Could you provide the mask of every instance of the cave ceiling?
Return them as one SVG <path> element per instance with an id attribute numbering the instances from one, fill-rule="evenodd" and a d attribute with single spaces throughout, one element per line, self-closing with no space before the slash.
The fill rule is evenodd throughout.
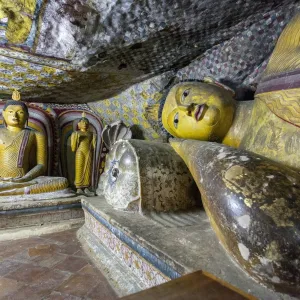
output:
<path id="1" fill-rule="evenodd" d="M 114 96 L 136 83 L 168 71 L 182 68 L 214 46 L 222 44 L 253 24 L 254 20 L 261 19 L 264 13 L 299 2 L 288 0 L 283 1 L 225 0 L 103 0 L 0 0 L 0 98 L 9 99 L 13 89 L 18 89 L 22 94 L 22 99 L 26 101 L 68 103 L 84 103 L 96 101 Z"/>

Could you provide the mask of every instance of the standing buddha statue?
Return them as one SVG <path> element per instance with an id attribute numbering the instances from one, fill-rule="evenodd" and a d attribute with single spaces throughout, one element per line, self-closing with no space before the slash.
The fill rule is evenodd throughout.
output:
<path id="1" fill-rule="evenodd" d="M 78 130 L 72 133 L 71 138 L 71 148 L 73 152 L 76 152 L 75 157 L 75 181 L 74 183 L 78 194 L 85 194 L 89 196 L 95 193 L 90 192 L 88 188 L 92 185 L 93 164 L 94 152 L 96 145 L 96 135 L 89 131 L 89 120 L 86 118 L 85 113 L 82 113 L 82 117 L 78 123 Z"/>

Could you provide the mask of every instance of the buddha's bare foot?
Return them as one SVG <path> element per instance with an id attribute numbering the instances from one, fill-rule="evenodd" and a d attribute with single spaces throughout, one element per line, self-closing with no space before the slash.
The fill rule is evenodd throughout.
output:
<path id="1" fill-rule="evenodd" d="M 84 195 L 85 194 L 83 190 L 81 189 L 77 189 L 76 194 L 80 195 Z"/>
<path id="2" fill-rule="evenodd" d="M 87 188 L 84 189 L 84 194 L 89 197 L 95 196 L 95 193 L 91 191 Z"/>

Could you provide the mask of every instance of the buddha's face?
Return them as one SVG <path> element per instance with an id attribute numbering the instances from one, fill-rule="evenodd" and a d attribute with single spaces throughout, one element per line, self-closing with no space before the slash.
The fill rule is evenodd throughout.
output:
<path id="1" fill-rule="evenodd" d="M 89 127 L 89 122 L 86 120 L 80 120 L 78 124 L 78 126 L 79 130 L 83 131 L 87 131 Z"/>
<path id="2" fill-rule="evenodd" d="M 186 82 L 175 85 L 170 91 L 163 108 L 162 115 L 162 123 L 166 130 L 175 137 L 208 141 L 213 141 L 222 139 L 229 129 L 232 123 L 234 113 L 235 103 L 232 92 L 222 87 L 212 83 L 192 82 Z"/>
<path id="3" fill-rule="evenodd" d="M 4 111 L 3 110 L 3 115 L 6 125 L 12 127 L 23 128 L 28 118 L 28 114 L 27 113 L 21 105 L 8 105 Z"/>

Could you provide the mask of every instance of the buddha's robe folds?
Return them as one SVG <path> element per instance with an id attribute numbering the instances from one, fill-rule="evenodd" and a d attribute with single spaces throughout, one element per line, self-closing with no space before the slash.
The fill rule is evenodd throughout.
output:
<path id="1" fill-rule="evenodd" d="M 68 186 L 68 182 L 66 178 L 56 177 L 42 176 L 46 170 L 45 165 L 46 165 L 47 151 L 46 143 L 44 135 L 29 129 L 24 129 L 14 136 L 8 144 L 5 141 L 5 135 L 12 135 L 7 129 L 4 128 L 0 130 L 0 160 L 1 164 L 0 169 L 0 196 L 4 196 L 28 194 L 36 194 L 60 191 L 66 189 Z"/>
<path id="2" fill-rule="evenodd" d="M 300 158 L 299 154 L 300 142 L 300 39 L 300 14 L 297 14 L 283 31 L 271 56 L 269 62 L 256 91 L 254 105 L 249 126 L 241 143 L 240 147 L 264 156 L 295 169 L 300 169 Z"/>
<path id="3" fill-rule="evenodd" d="M 77 189 L 90 187 L 92 183 L 93 163 L 94 152 L 95 140 L 95 136 L 90 132 L 83 133 L 79 131 L 75 131 L 71 136 L 71 145 L 72 149 L 76 149 L 75 160 L 75 181 L 74 183 Z"/>

